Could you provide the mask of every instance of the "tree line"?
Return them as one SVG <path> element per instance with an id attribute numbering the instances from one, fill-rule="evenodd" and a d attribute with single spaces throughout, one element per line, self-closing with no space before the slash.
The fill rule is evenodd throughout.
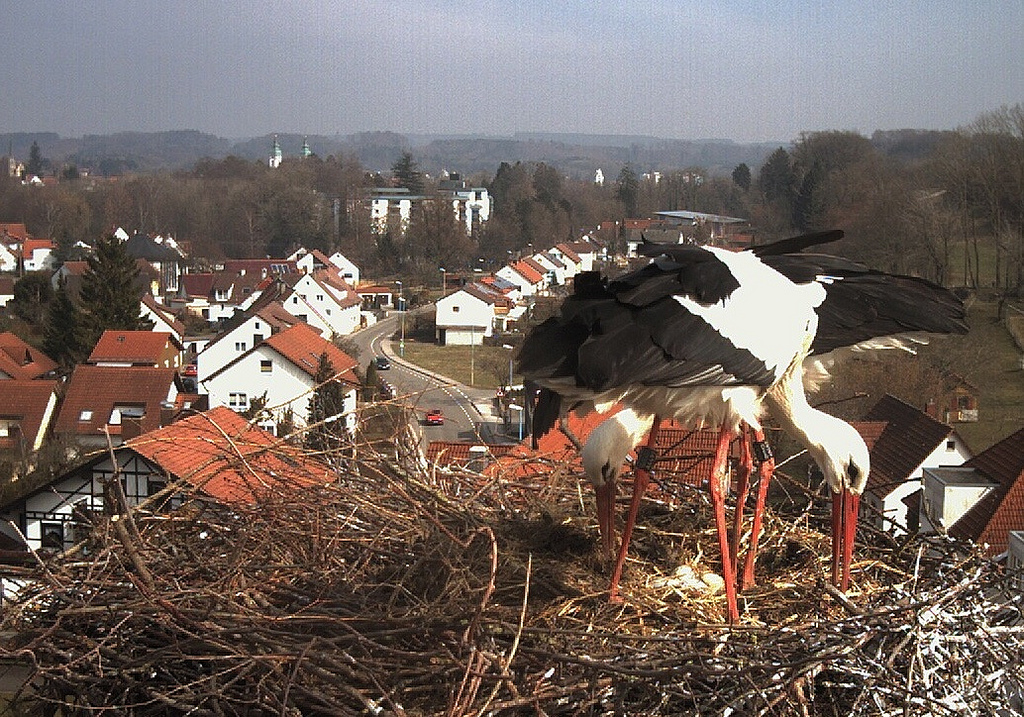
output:
<path id="1" fill-rule="evenodd" d="M 493 201 L 491 219 L 467 236 L 445 200 L 419 202 L 407 231 L 372 232 L 364 196 L 374 186 L 402 186 L 431 197 L 439 181 L 420 172 L 411 152 L 397 157 L 389 175 L 369 173 L 354 156 L 287 158 L 278 169 L 233 156 L 199 161 L 191 170 L 119 177 L 115 182 L 69 177 L 54 187 L 27 187 L 10 178 L 0 178 L 0 220 L 25 222 L 32 234 L 56 240 L 60 258 L 72 255 L 77 241 L 91 244 L 117 227 L 170 236 L 187 245 L 191 255 L 216 261 L 226 257 L 280 256 L 297 246 L 345 253 L 371 276 L 399 273 L 435 283 L 439 266 L 454 270 L 493 266 L 531 247 L 545 248 L 603 224 L 621 227 L 623 219 L 648 217 L 658 210 L 685 209 L 747 218 L 762 242 L 800 231 L 842 226 L 849 235 L 843 253 L 887 270 L 918 274 L 943 282 L 1019 292 L 1024 284 L 1024 107 L 1017 105 L 988 112 L 957 131 L 882 133 L 870 138 L 854 132 L 834 131 L 802 134 L 790 147 L 780 147 L 758 168 L 740 164 L 727 176 L 711 176 L 699 165 L 655 175 L 638 166 L 624 165 L 604 184 L 567 178 L 556 166 L 542 162 L 502 162 L 491 175 L 474 175 L 468 183 L 487 188 Z M 612 242 L 622 238 L 614 229 L 602 237 Z"/>

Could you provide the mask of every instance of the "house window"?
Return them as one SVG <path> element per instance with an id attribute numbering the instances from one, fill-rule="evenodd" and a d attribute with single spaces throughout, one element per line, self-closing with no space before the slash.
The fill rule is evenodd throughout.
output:
<path id="1" fill-rule="evenodd" d="M 93 416 L 93 410 L 81 410 L 78 421 L 88 421 L 92 420 Z"/>
<path id="2" fill-rule="evenodd" d="M 17 433 L 19 424 L 17 420 L 4 420 L 0 419 L 0 438 L 7 438 Z"/>
<path id="3" fill-rule="evenodd" d="M 956 445 L 955 440 L 947 440 L 946 445 L 946 450 L 949 451 L 954 451 L 956 447 Z"/>
<path id="4" fill-rule="evenodd" d="M 108 423 L 111 425 L 120 425 L 123 418 L 141 418 L 145 416 L 145 406 L 136 404 L 115 404 L 112 410 Z"/>
<path id="5" fill-rule="evenodd" d="M 55 549 L 59 550 L 63 548 L 64 538 L 64 528 L 63 523 L 57 522 L 43 522 L 41 525 L 41 544 L 42 548 Z"/>
<path id="6" fill-rule="evenodd" d="M 258 331 L 261 328 L 260 324 L 261 323 L 257 321 L 255 322 L 254 323 L 254 329 Z"/>
<path id="7" fill-rule="evenodd" d="M 229 393 L 229 407 L 236 408 L 244 408 L 248 406 L 247 394 L 243 393 L 233 393 Z"/>
<path id="8" fill-rule="evenodd" d="M 263 334 L 254 334 L 253 337 L 253 345 L 256 346 L 260 344 L 263 340 L 264 337 Z"/>
<path id="9" fill-rule="evenodd" d="M 958 410 L 968 410 L 972 408 L 972 401 L 970 395 L 960 395 L 957 399 Z"/>
<path id="10" fill-rule="evenodd" d="M 452 312 L 455 313 L 459 313 L 460 309 L 460 307 L 456 305 L 454 306 L 452 306 Z"/>
<path id="11" fill-rule="evenodd" d="M 316 300 L 321 302 L 324 301 L 324 296 L 321 294 L 317 294 L 316 296 Z"/>
<path id="12" fill-rule="evenodd" d="M 297 304 L 298 302 L 298 298 L 297 296 L 293 296 L 293 304 Z"/>
<path id="13" fill-rule="evenodd" d="M 235 345 L 235 350 L 240 352 L 244 352 L 246 349 L 246 343 L 244 342 L 236 342 Z"/>
<path id="14" fill-rule="evenodd" d="M 260 369 L 261 373 L 271 373 L 272 371 L 273 365 L 271 360 L 260 360 Z"/>

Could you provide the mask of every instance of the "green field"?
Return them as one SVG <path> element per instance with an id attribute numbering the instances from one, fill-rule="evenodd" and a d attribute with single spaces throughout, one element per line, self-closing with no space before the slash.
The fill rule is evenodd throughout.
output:
<path id="1" fill-rule="evenodd" d="M 509 371 L 509 360 L 514 352 L 497 346 L 439 346 L 430 341 L 420 340 L 407 336 L 405 344 L 405 359 L 425 369 L 446 376 L 459 382 L 479 388 L 497 388 L 508 383 Z M 399 351 L 399 340 L 392 339 L 392 351 L 397 355 Z M 521 382 L 521 378 L 515 375 L 513 383 Z"/>

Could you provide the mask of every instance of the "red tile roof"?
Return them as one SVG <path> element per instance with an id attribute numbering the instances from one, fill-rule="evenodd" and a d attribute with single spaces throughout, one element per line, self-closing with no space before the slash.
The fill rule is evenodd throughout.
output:
<path id="1" fill-rule="evenodd" d="M 11 238 L 21 240 L 23 241 L 29 237 L 25 223 L 0 223 L 0 234 L 5 234 Z"/>
<path id="2" fill-rule="evenodd" d="M 88 363 L 113 362 L 130 363 L 134 365 L 159 365 L 170 356 L 181 351 L 183 348 L 172 333 L 141 330 L 137 331 L 105 330 L 99 339 L 88 359 Z"/>
<path id="3" fill-rule="evenodd" d="M 149 432 L 126 441 L 125 446 L 159 466 L 172 477 L 185 480 L 203 493 L 224 503 L 251 503 L 260 497 L 277 492 L 290 492 L 331 482 L 334 476 L 328 466 L 306 456 L 300 451 L 280 441 L 271 434 L 249 423 L 245 418 L 225 407 L 218 407 L 204 413 L 194 415 L 155 431 Z"/>
<path id="4" fill-rule="evenodd" d="M 953 431 L 952 427 L 938 421 L 927 414 L 887 393 L 865 416 L 866 421 L 888 423 L 871 448 L 871 468 L 866 489 L 879 496 L 886 496 L 899 485 L 907 481 L 911 475 L 937 447 L 943 443 Z"/>
<path id="5" fill-rule="evenodd" d="M 864 440 L 869 450 L 870 451 L 878 440 L 887 425 L 887 421 L 852 421 L 851 424 Z"/>
<path id="6" fill-rule="evenodd" d="M 51 401 L 56 401 L 54 394 L 58 383 L 54 380 L 7 380 L 0 383 L 0 419 L 12 419 L 19 422 L 21 437 L 27 444 L 27 448 L 31 450 L 41 431 L 45 431 L 47 427 L 43 425 L 44 420 L 53 417 L 46 414 Z M 16 436 L 0 437 L 0 448 L 15 448 Z"/>
<path id="7" fill-rule="evenodd" d="M 326 353 L 340 379 L 357 385 L 358 380 L 353 371 L 357 362 L 332 343 L 323 338 L 316 330 L 304 323 L 299 323 L 264 340 L 263 344 L 272 348 L 296 366 L 311 376 L 315 376 L 319 358 L 322 354 Z"/>
<path id="8" fill-rule="evenodd" d="M 544 271 L 539 271 L 524 260 L 520 260 L 512 264 L 511 268 L 531 284 L 536 284 L 542 281 L 544 276 Z"/>
<path id="9" fill-rule="evenodd" d="M 63 403 L 55 427 L 55 433 L 88 437 L 101 436 L 103 427 L 107 425 L 115 404 L 121 404 L 144 407 L 144 414 L 140 423 L 143 432 L 159 429 L 161 421 L 161 404 L 169 398 L 175 378 L 175 368 L 127 367 L 112 367 L 81 364 L 75 368 L 68 385 Z M 122 426 L 111 425 L 110 434 L 119 434 Z"/>
<path id="10" fill-rule="evenodd" d="M 581 257 L 576 253 L 571 245 L 567 243 L 560 243 L 555 246 L 555 248 L 564 254 L 568 259 L 577 264 L 581 262 Z"/>
<path id="11" fill-rule="evenodd" d="M 40 351 L 31 346 L 11 332 L 2 332 L 0 336 L 0 379 L 7 377 L 14 379 L 34 379 L 54 371 L 57 367 L 57 363 Z"/>
<path id="12" fill-rule="evenodd" d="M 27 260 L 32 259 L 34 251 L 38 249 L 54 249 L 55 247 L 54 242 L 50 239 L 24 239 L 22 245 L 22 251 L 23 259 Z"/>
<path id="13" fill-rule="evenodd" d="M 719 431 L 715 429 L 686 429 L 667 421 L 661 426 L 655 445 L 659 458 L 655 466 L 655 476 L 695 486 L 703 485 L 710 478 Z M 524 478 L 551 472 L 553 466 L 569 466 L 572 472 L 583 473 L 579 453 L 560 430 L 556 428 L 540 439 L 537 449 L 531 449 L 529 439 L 504 455 L 498 461 L 508 476 Z M 582 418 L 573 413 L 568 414 L 568 426 L 581 442 L 585 443 L 592 430 L 613 414 L 614 410 L 605 414 L 591 412 Z M 733 441 L 729 456 L 734 459 L 739 456 L 739 441 Z M 635 459 L 635 451 L 630 455 Z"/>
<path id="14" fill-rule="evenodd" d="M 180 279 L 180 283 L 187 295 L 191 297 L 212 297 L 213 288 L 215 275 L 211 273 L 194 273 L 190 274 L 183 274 Z"/>
<path id="15" fill-rule="evenodd" d="M 996 482 L 997 486 L 969 510 L 949 528 L 949 534 L 955 537 L 988 544 L 987 554 L 996 555 L 1007 550 L 1010 530 L 1024 530 L 1024 429 L 1021 429 L 966 462 L 963 466 L 975 468 L 986 477 Z"/>

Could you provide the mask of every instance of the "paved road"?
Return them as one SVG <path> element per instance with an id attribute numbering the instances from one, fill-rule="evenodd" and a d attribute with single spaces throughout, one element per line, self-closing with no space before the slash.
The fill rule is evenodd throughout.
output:
<path id="1" fill-rule="evenodd" d="M 390 340 L 398 328 L 399 314 L 394 315 L 356 333 L 351 337 L 360 349 L 360 362 L 365 367 L 375 356 L 387 356 L 392 364 L 390 369 L 378 372 L 380 376 L 394 386 L 399 396 L 406 396 L 414 411 L 426 440 L 479 440 L 478 431 L 488 436 L 494 429 L 487 425 L 498 419 L 489 412 L 493 390 L 474 388 L 457 383 L 445 377 L 430 373 L 403 360 L 399 355 L 399 342 Z M 427 410 L 441 408 L 446 420 L 444 426 L 427 426 L 422 423 Z"/>

